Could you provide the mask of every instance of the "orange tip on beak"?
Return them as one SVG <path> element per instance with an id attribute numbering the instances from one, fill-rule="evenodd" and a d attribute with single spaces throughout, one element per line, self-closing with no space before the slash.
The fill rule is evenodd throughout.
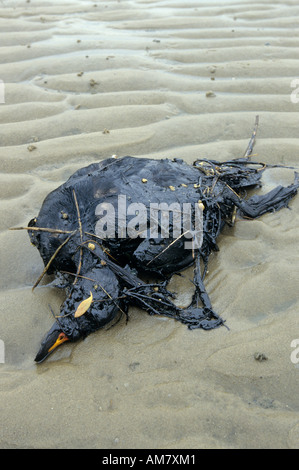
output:
<path id="1" fill-rule="evenodd" d="M 55 349 L 66 341 L 68 341 L 68 337 L 62 332 L 61 332 L 58 337 L 54 344 L 48 349 L 48 353 L 52 352 Z"/>

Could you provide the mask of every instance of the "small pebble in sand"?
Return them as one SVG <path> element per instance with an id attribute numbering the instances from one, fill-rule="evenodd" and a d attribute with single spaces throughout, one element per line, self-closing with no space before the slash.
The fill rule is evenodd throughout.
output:
<path id="1" fill-rule="evenodd" d="M 206 93 L 206 97 L 210 98 L 211 97 L 215 97 L 216 96 L 214 92 L 212 91 L 207 91 Z"/>
<path id="2" fill-rule="evenodd" d="M 30 144 L 27 148 L 30 152 L 36 149 L 37 147 L 34 145 Z"/>
<path id="3" fill-rule="evenodd" d="M 268 357 L 263 353 L 259 352 L 255 352 L 254 354 L 254 358 L 255 360 L 260 362 L 268 360 Z"/>

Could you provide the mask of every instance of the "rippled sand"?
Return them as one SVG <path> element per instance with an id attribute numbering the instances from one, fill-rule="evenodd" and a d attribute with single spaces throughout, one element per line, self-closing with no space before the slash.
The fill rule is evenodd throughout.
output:
<path id="1" fill-rule="evenodd" d="M 79 343 L 65 345 L 46 362 L 36 367 L 33 361 L 41 339 L 53 322 L 48 304 L 57 312 L 64 294 L 44 284 L 32 293 L 31 288 L 43 269 L 41 259 L 24 231 L 12 232 L 9 227 L 26 225 L 38 212 L 44 197 L 77 169 L 115 154 L 151 157 L 180 157 L 191 163 L 197 157 L 225 159 L 243 155 L 257 114 L 261 117 L 254 158 L 274 164 L 298 165 L 299 147 L 299 103 L 291 103 L 291 82 L 298 77 L 298 1 L 263 1 L 253 4 L 247 0 L 180 1 L 152 0 L 110 1 L 64 0 L 56 3 L 40 0 L 3 0 L 0 5 L 0 78 L 5 84 L 5 104 L 0 104 L 1 140 L 0 211 L 1 288 L 0 293 L 0 337 L 5 343 L 5 364 L 0 364 L 0 448 L 36 447 L 99 448 L 299 448 L 299 369 L 291 360 L 291 340 L 298 338 L 299 196 L 290 203 L 290 208 L 254 221 L 238 220 L 234 229 L 226 229 L 219 242 L 220 252 L 211 257 L 206 284 L 216 311 L 225 318 L 231 330 L 193 331 L 171 320 L 152 317 L 132 307 L 128 326 L 123 320 L 110 330 L 97 332 Z M 273 169 L 264 174 L 265 191 L 280 183 L 287 184 L 293 180 L 293 170 Z M 173 277 L 172 286 L 186 302 L 192 292 L 192 269 L 183 278 Z M 256 351 L 267 356 L 265 361 L 254 360 Z"/>

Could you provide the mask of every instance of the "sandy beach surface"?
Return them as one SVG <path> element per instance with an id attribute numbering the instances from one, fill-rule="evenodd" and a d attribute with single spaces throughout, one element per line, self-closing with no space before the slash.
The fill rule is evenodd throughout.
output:
<path id="1" fill-rule="evenodd" d="M 212 331 L 190 330 L 174 320 L 151 317 L 137 308 L 131 308 L 129 324 L 123 319 L 113 328 L 95 333 L 77 343 L 64 345 L 40 366 L 33 361 L 42 338 L 53 322 L 49 304 L 57 313 L 64 296 L 58 289 L 48 286 L 49 278 L 32 293 L 32 286 L 44 268 L 41 259 L 25 231 L 10 231 L 9 227 L 24 226 L 37 214 L 46 195 L 69 177 L 76 169 L 111 156 L 178 157 L 191 163 L 197 158 L 227 159 L 243 156 L 257 115 L 261 116 L 254 159 L 299 167 L 299 53 L 298 0 L 251 2 L 247 0 L 130 0 L 61 0 L 1 0 L 0 5 L 0 89 L 4 103 L 0 104 L 1 143 L 0 198 L 0 339 L 5 348 L 5 362 L 0 364 L 0 448 L 194 449 L 199 448 L 299 448 L 299 357 L 291 343 L 299 337 L 298 300 L 299 250 L 299 196 L 290 202 L 290 208 L 252 221 L 238 219 L 234 228 L 227 228 L 219 240 L 220 252 L 211 255 L 206 283 L 214 308 L 226 321 L 230 331 L 222 327 Z M 264 173 L 262 192 L 293 181 L 294 170 L 275 168 Z M 182 278 L 174 276 L 170 285 L 186 303 L 192 294 L 192 272 L 189 268 Z M 255 353 L 265 356 L 266 360 L 256 360 Z"/>

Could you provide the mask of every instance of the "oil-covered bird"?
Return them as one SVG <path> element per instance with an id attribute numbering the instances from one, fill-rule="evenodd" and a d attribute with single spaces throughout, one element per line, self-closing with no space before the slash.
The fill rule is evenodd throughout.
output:
<path id="1" fill-rule="evenodd" d="M 135 305 L 153 315 L 165 315 L 186 324 L 190 329 L 201 328 L 208 330 L 224 324 L 224 320 L 214 311 L 204 285 L 209 257 L 212 251 L 218 250 L 217 237 L 226 224 L 232 225 L 236 215 L 252 218 L 286 207 L 297 192 L 299 181 L 297 172 L 294 183 L 286 187 L 280 185 L 265 195 L 247 196 L 248 190 L 261 186 L 261 178 L 268 165 L 251 161 L 250 157 L 255 139 L 258 119 L 244 157 L 224 162 L 212 160 L 196 160 L 192 166 L 181 160 L 135 158 L 128 156 L 121 158 L 109 158 L 76 171 L 67 181 L 47 196 L 37 217 L 31 220 L 27 228 L 31 241 L 38 249 L 45 265 L 44 273 L 55 274 L 60 285 L 66 289 L 66 298 L 55 318 L 54 324 L 43 340 L 35 360 L 40 363 L 63 342 L 79 340 L 117 319 L 119 312 L 127 314 L 129 305 Z M 179 272 L 194 263 L 194 293 L 191 304 L 186 308 L 181 308 L 174 304 L 173 294 L 167 290 L 167 283 L 173 273 Z M 157 280 L 152 285 L 144 281 L 144 273 Z M 197 219 L 201 224 L 195 229 Z M 159 213 L 152 208 L 161 209 Z"/>

